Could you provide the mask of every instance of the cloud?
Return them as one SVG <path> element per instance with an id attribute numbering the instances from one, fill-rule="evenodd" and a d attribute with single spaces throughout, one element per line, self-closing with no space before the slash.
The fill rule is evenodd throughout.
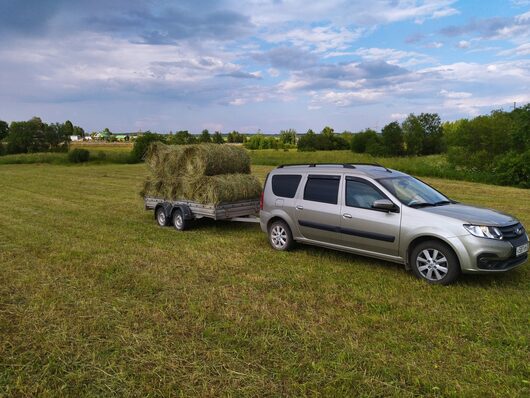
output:
<path id="1" fill-rule="evenodd" d="M 320 53 L 333 49 L 342 49 L 346 48 L 353 42 L 360 38 L 365 30 L 361 28 L 351 29 L 343 27 L 338 28 L 331 26 L 319 26 L 311 29 L 303 28 L 299 28 L 267 35 L 266 38 L 270 43 L 290 43 L 300 48 L 313 50 Z"/>
<path id="2" fill-rule="evenodd" d="M 369 61 L 383 61 L 395 65 L 400 65 L 404 67 L 425 63 L 430 63 L 434 61 L 433 58 L 420 53 L 389 48 L 363 48 L 361 47 L 353 53 L 358 55 L 363 59 Z"/>
<path id="3" fill-rule="evenodd" d="M 496 54 L 499 56 L 529 56 L 530 54 L 530 43 L 526 43 L 520 45 L 515 48 L 510 49 L 501 51 Z"/>
<path id="4" fill-rule="evenodd" d="M 222 73 L 217 75 L 219 77 L 230 77 L 244 79 L 262 79 L 261 75 L 259 72 L 255 72 L 251 73 L 238 70 L 239 71 L 235 71 L 226 73 Z"/>
<path id="5" fill-rule="evenodd" d="M 448 91 L 444 89 L 442 89 L 439 94 L 446 98 L 457 99 L 465 98 L 469 98 L 473 95 L 472 94 L 468 92 L 464 92 Z"/>
<path id="6" fill-rule="evenodd" d="M 318 57 L 309 51 L 296 47 L 278 47 L 268 51 L 254 54 L 253 58 L 257 61 L 268 64 L 274 68 L 280 69 L 297 70 L 306 69 L 315 66 L 318 61 Z"/>
<path id="7" fill-rule="evenodd" d="M 229 40 L 245 36 L 252 32 L 253 26 L 249 17 L 234 11 L 228 10 L 211 11 L 203 14 L 192 12 L 188 10 L 172 7 L 156 13 L 151 10 L 147 9 L 142 12 L 131 12 L 98 17 L 91 17 L 87 19 L 87 25 L 95 28 L 99 31 L 106 31 L 112 33 L 126 34 L 130 36 L 137 35 L 140 41 L 150 44 L 172 44 L 182 39 L 196 38 L 201 39 Z"/>
<path id="8" fill-rule="evenodd" d="M 337 0 L 317 1 L 295 0 L 276 1 L 248 0 L 245 3 L 245 12 L 252 17 L 250 21 L 260 27 L 266 27 L 286 25 L 293 21 L 309 24 L 319 21 L 330 22 L 334 27 L 341 26 L 372 27 L 376 25 L 389 24 L 402 21 L 415 21 L 419 23 L 431 19 L 438 19 L 457 14 L 459 11 L 453 6 L 458 0 Z M 232 9 L 237 10 L 241 9 L 241 2 L 236 0 L 230 0 L 225 4 Z"/>
<path id="9" fill-rule="evenodd" d="M 462 25 L 455 25 L 446 27 L 440 30 L 440 33 L 449 37 L 456 37 L 476 33 L 481 39 L 500 40 L 512 39 L 515 40 L 524 40 L 530 36 L 530 12 L 529 12 L 512 17 L 498 17 L 473 20 L 466 24 Z"/>

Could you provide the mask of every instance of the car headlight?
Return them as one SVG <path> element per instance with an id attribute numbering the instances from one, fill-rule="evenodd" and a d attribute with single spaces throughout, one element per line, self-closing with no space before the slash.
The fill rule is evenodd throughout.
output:
<path id="1" fill-rule="evenodd" d="M 487 238 L 494 239 L 502 239 L 502 234 L 498 228 L 490 226 L 473 225 L 469 224 L 464 224 L 464 228 L 473 235 L 477 237 Z"/>

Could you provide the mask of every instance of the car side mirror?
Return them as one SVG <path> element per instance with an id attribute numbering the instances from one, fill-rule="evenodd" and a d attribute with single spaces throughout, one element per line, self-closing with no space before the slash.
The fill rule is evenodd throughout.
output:
<path id="1" fill-rule="evenodd" d="M 397 212 L 398 208 L 393 202 L 388 199 L 381 199 L 373 202 L 372 207 L 372 208 L 390 212 Z"/>

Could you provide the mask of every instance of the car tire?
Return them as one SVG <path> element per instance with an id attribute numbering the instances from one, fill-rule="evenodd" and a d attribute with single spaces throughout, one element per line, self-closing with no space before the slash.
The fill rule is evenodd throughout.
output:
<path id="1" fill-rule="evenodd" d="M 442 242 L 435 240 L 429 240 L 419 244 L 412 250 L 410 258 L 410 263 L 412 270 L 417 277 L 424 280 L 428 283 L 446 285 L 453 283 L 460 276 L 460 265 L 457 256 L 449 246 Z"/>
<path id="2" fill-rule="evenodd" d="M 183 231 L 187 229 L 188 225 L 188 221 L 184 219 L 182 211 L 179 209 L 174 210 L 172 216 L 173 226 L 179 231 Z"/>
<path id="3" fill-rule="evenodd" d="M 273 249 L 281 251 L 288 251 L 292 249 L 294 245 L 294 240 L 290 229 L 287 223 L 281 220 L 273 222 L 270 226 L 268 230 L 269 242 Z"/>
<path id="4" fill-rule="evenodd" d="M 164 227 L 168 225 L 168 221 L 169 221 L 168 217 L 166 215 L 164 207 L 160 206 L 161 207 L 158 207 L 155 213 L 155 218 L 157 222 L 160 227 Z"/>

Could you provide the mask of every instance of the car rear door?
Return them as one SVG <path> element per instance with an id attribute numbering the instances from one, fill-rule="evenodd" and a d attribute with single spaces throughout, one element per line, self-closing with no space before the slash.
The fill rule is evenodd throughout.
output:
<path id="1" fill-rule="evenodd" d="M 343 245 L 353 248 L 396 256 L 398 255 L 399 239 L 401 220 L 400 206 L 393 201 L 380 189 L 374 184 L 365 178 L 354 176 L 345 176 L 342 193 L 341 218 L 341 229 Z M 396 205 L 396 211 L 384 211 L 372 208 L 373 201 L 382 199 L 389 199 Z"/>
<path id="2" fill-rule="evenodd" d="M 305 238 L 323 243 L 342 244 L 342 239 L 340 231 L 340 215 L 341 205 L 339 201 L 339 193 L 341 185 L 341 175 L 319 174 L 310 174 L 306 176 L 304 188 L 296 202 L 295 211 L 296 219 L 301 235 Z"/>

